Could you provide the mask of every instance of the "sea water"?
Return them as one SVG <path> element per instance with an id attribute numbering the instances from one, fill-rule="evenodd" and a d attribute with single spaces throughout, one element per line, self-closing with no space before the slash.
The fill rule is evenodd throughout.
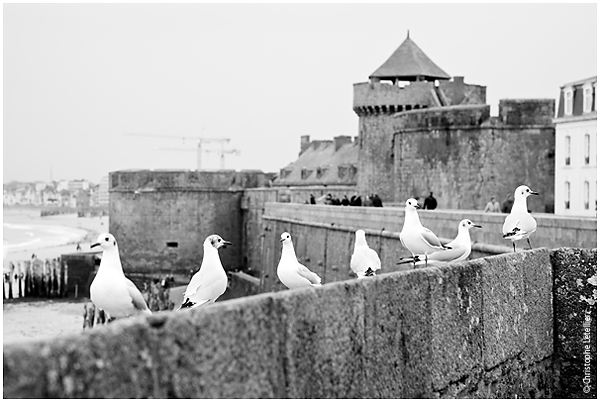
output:
<path id="1" fill-rule="evenodd" d="M 58 225 L 39 216 L 39 211 L 37 217 L 35 211 L 18 212 L 14 212 L 5 213 L 3 217 L 3 254 L 6 256 L 14 253 L 28 251 L 34 252 L 40 249 L 59 246 L 74 243 L 82 240 L 86 236 L 87 231 L 83 229 Z"/>

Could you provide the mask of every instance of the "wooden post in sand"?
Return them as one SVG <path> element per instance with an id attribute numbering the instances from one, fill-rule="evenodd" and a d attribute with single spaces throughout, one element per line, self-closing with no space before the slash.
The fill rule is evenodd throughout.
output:
<path id="1" fill-rule="evenodd" d="M 61 290 L 60 295 L 62 297 L 67 297 L 67 294 L 68 276 L 67 274 L 68 272 L 66 264 L 65 262 L 64 265 L 62 259 L 59 259 L 60 275 Z"/>
<path id="2" fill-rule="evenodd" d="M 51 297 L 55 297 L 56 291 L 56 284 L 55 261 L 54 259 L 52 260 L 48 260 L 49 264 L 50 281 L 49 282 L 49 296 Z"/>
<path id="3" fill-rule="evenodd" d="M 60 281 L 60 259 L 56 257 L 53 261 L 54 281 L 53 280 L 54 287 L 53 285 L 54 291 L 54 297 L 60 297 L 61 284 Z"/>
<path id="4" fill-rule="evenodd" d="M 41 296 L 42 287 L 43 283 L 42 277 L 43 265 L 42 260 L 36 259 L 32 261 L 33 285 L 33 291 L 32 295 L 37 297 Z"/>
<path id="5" fill-rule="evenodd" d="M 18 289 L 19 297 L 21 298 L 25 297 L 25 285 L 24 263 L 23 261 L 19 261 L 17 265 L 17 277 Z"/>
<path id="6" fill-rule="evenodd" d="M 45 260 L 44 263 L 44 294 L 47 298 L 48 297 L 50 296 L 51 284 L 51 265 L 49 260 Z"/>
<path id="7" fill-rule="evenodd" d="M 8 299 L 12 299 L 13 298 L 13 294 L 12 289 L 13 288 L 12 284 L 12 280 L 14 268 L 14 265 L 11 261 L 9 264 L 8 271 L 5 278 L 6 282 L 7 293 L 7 297 Z"/>
<path id="8" fill-rule="evenodd" d="M 18 288 L 18 283 L 17 278 L 18 280 L 17 272 L 16 268 L 14 264 L 11 264 L 10 276 L 11 292 L 11 299 L 15 299 L 19 297 Z"/>
<path id="9" fill-rule="evenodd" d="M 25 291 L 24 293 L 26 297 L 30 297 L 32 294 L 32 282 L 31 273 L 32 275 L 31 268 L 31 261 L 24 261 L 24 265 L 25 285 Z"/>

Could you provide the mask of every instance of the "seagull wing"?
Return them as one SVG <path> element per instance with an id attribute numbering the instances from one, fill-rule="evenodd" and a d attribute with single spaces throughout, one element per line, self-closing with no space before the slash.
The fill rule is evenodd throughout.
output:
<path id="1" fill-rule="evenodd" d="M 219 291 L 223 286 L 223 280 L 227 278 L 219 275 L 219 271 L 213 270 L 201 270 L 195 274 L 187 288 L 184 297 L 190 297 L 195 296 L 192 298 L 196 301 L 208 300 L 215 298 L 221 295 Z"/>
<path id="2" fill-rule="evenodd" d="M 131 280 L 125 277 L 128 292 L 132 300 L 134 307 L 138 310 L 152 314 L 148 307 L 144 298 L 139 290 Z"/>
<path id="3" fill-rule="evenodd" d="M 188 297 L 196 293 L 196 292 L 203 282 L 204 272 L 201 268 L 199 271 L 194 274 L 187 287 L 184 293 L 184 297 Z"/>
<path id="4" fill-rule="evenodd" d="M 503 225 L 503 234 L 504 236 L 517 234 L 519 230 L 517 230 L 520 223 L 520 221 L 519 217 L 515 214 L 509 214 L 505 219 L 505 221 Z"/>
<path id="5" fill-rule="evenodd" d="M 297 271 L 299 275 L 308 280 L 313 284 L 321 284 L 321 278 L 316 274 L 311 271 L 306 267 L 298 262 L 297 267 Z"/>
<path id="6" fill-rule="evenodd" d="M 369 267 L 374 271 L 381 268 L 381 264 L 380 259 L 376 252 L 372 249 L 367 247 L 368 248 L 362 248 L 355 251 L 352 256 L 350 265 L 352 270 L 356 273 L 361 273 L 365 272 Z"/>
<path id="7" fill-rule="evenodd" d="M 460 261 L 466 258 L 470 253 L 470 247 L 462 246 L 456 246 L 451 249 L 440 250 L 428 255 L 428 261 L 451 262 Z"/>
<path id="8" fill-rule="evenodd" d="M 364 253 L 370 264 L 370 268 L 375 271 L 381 268 L 381 262 L 377 252 L 370 248 L 367 248 Z"/>
<path id="9" fill-rule="evenodd" d="M 421 233 L 421 239 L 425 242 L 431 247 L 436 248 L 440 248 L 440 249 L 444 248 L 437 236 L 430 230 L 424 227 Z"/>

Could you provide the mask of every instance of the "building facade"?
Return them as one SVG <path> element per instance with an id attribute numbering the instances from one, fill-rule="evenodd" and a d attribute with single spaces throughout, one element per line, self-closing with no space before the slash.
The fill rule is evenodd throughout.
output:
<path id="1" fill-rule="evenodd" d="M 560 89 L 557 112 L 554 120 L 556 133 L 555 188 L 555 213 L 559 215 L 578 216 L 597 216 L 597 127 L 596 90 L 597 76 L 589 78 L 565 84 Z"/>

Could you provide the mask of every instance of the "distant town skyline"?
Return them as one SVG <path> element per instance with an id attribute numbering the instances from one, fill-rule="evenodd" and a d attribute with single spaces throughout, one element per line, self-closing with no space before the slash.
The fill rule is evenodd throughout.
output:
<path id="1" fill-rule="evenodd" d="M 352 110 L 353 84 L 363 82 L 396 50 L 410 30 L 410 37 L 434 62 L 451 76 L 464 76 L 466 83 L 487 86 L 487 102 L 494 113 L 501 98 L 558 98 L 561 84 L 597 75 L 597 4 L 228 4 L 31 4 L 4 3 L 4 88 L 3 183 L 15 180 L 23 182 L 84 179 L 97 183 L 111 171 L 130 169 L 194 169 L 196 165 L 196 143 L 181 136 L 231 138 L 224 148 L 241 152 L 225 154 L 226 169 L 257 169 L 273 173 L 297 159 L 301 135 L 310 135 L 312 139 L 329 139 L 341 135 L 358 136 L 358 118 Z M 202 155 L 205 168 L 220 168 L 219 144 L 208 144 L 204 147 L 214 151 Z M 174 136 L 171 138 L 126 136 L 126 132 Z"/>

